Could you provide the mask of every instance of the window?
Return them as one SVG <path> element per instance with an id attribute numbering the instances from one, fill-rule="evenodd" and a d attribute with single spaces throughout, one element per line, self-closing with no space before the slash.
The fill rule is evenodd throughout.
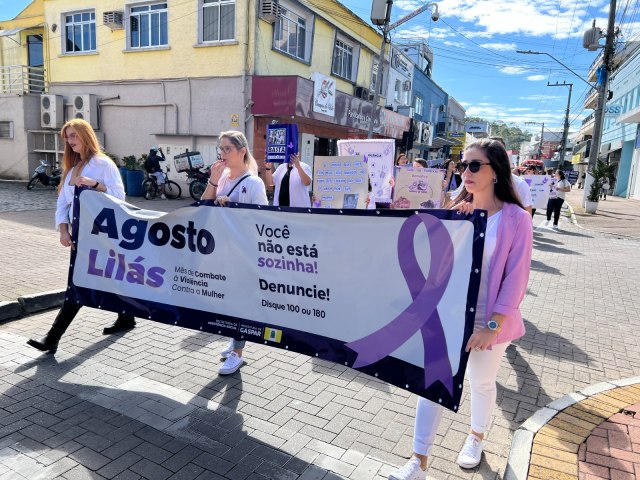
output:
<path id="1" fill-rule="evenodd" d="M 283 7 L 281 7 L 279 16 L 274 29 L 274 48 L 304 61 L 308 61 L 307 48 L 307 19 Z"/>
<path id="2" fill-rule="evenodd" d="M 13 133 L 13 122 L 9 121 L 0 121 L 0 139 L 13 139 L 14 134 Z"/>
<path id="3" fill-rule="evenodd" d="M 226 40 L 235 40 L 235 12 L 236 4 L 235 0 L 202 0 L 202 7 L 201 42 L 214 42 Z"/>
<path id="4" fill-rule="evenodd" d="M 134 49 L 164 46 L 168 45 L 167 3 L 152 4 L 130 7 L 129 22 L 130 48 Z"/>
<path id="5" fill-rule="evenodd" d="M 337 33 L 334 47 L 332 67 L 332 73 L 349 81 L 354 82 L 357 75 L 357 65 L 359 54 L 359 45 L 354 41 L 342 34 Z"/>
<path id="6" fill-rule="evenodd" d="M 418 96 L 415 96 L 414 103 L 415 114 L 419 115 L 423 115 L 424 107 L 424 102 L 422 98 Z"/>
<path id="7" fill-rule="evenodd" d="M 70 13 L 64 15 L 65 23 L 65 53 L 84 52 L 89 52 L 96 51 L 96 30 L 95 11 L 85 11 L 87 12 Z"/>
<path id="8" fill-rule="evenodd" d="M 395 81 L 394 88 L 394 100 L 399 102 L 401 98 L 402 86 L 402 84 L 400 80 L 396 79 Z"/>

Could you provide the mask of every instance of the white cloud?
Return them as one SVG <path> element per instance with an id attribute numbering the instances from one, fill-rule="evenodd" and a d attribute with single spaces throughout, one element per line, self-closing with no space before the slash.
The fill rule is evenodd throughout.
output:
<path id="1" fill-rule="evenodd" d="M 480 45 L 481 47 L 494 50 L 501 51 L 515 51 L 517 47 L 515 43 L 485 43 Z"/>
<path id="2" fill-rule="evenodd" d="M 531 75 L 527 77 L 527 80 L 532 81 L 539 81 L 544 80 L 548 77 L 545 75 L 538 74 L 536 75 Z"/>
<path id="3" fill-rule="evenodd" d="M 465 46 L 463 43 L 459 42 L 447 41 L 443 41 L 443 44 L 454 47 L 459 48 L 465 48 Z"/>
<path id="4" fill-rule="evenodd" d="M 556 98 L 556 97 L 552 95 L 544 95 L 541 94 L 537 95 L 533 95 L 518 97 L 518 99 L 523 100 L 529 100 L 539 102 L 544 102 L 557 99 Z"/>
<path id="5" fill-rule="evenodd" d="M 498 67 L 499 71 L 508 75 L 518 75 L 523 74 L 528 72 L 528 71 L 525 67 L 517 66 L 507 66 L 503 67 Z"/>

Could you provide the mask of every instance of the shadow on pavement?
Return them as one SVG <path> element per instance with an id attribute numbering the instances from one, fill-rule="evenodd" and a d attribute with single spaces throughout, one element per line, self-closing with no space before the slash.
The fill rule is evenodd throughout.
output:
<path id="1" fill-rule="evenodd" d="M 554 267 L 551 267 L 542 262 L 535 260 L 531 260 L 531 270 L 548 273 L 555 275 L 563 276 L 560 270 Z M 527 295 L 529 295 L 532 293 L 528 290 Z"/>

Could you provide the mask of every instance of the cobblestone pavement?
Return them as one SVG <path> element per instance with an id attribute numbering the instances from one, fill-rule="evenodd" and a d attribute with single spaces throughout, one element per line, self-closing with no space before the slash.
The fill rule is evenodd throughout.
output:
<path id="1" fill-rule="evenodd" d="M 297 479 L 384 479 L 395 466 L 404 463 L 411 450 L 415 396 L 343 366 L 250 343 L 246 350 L 247 365 L 230 378 L 217 376 L 218 351 L 226 342 L 222 338 L 143 320 L 131 332 L 105 337 L 99 334 L 102 326 L 113 320 L 113 313 L 84 308 L 62 340 L 57 355 L 43 355 L 24 344 L 28 337 L 46 332 L 57 312 L 46 312 L 0 325 L 0 479 L 102 478 Z M 466 393 L 459 414 L 446 413 L 433 450 L 429 473 L 433 479 L 502 479 L 513 433 L 526 418 L 549 402 L 594 383 L 640 375 L 639 308 L 640 241 L 587 231 L 573 226 L 563 216 L 560 232 L 536 228 L 530 287 L 522 308 L 528 334 L 509 348 L 498 378 L 498 403 L 481 465 L 467 472 L 454 463 L 468 428 L 469 401 Z M 3 293 L 15 284 L 63 288 L 66 280 L 57 276 L 66 270 L 67 252 L 57 244 L 57 235 L 51 228 L 52 211 L 38 213 L 25 203 L 22 211 L 0 213 L 1 276 Z M 0 206 L 5 203 L 6 184 L 0 183 Z M 21 192 L 11 192 L 12 201 L 20 202 Z"/>

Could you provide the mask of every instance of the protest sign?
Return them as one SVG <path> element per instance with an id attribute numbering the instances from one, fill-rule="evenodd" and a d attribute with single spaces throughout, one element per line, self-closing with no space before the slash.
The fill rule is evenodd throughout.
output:
<path id="1" fill-rule="evenodd" d="M 275 163 L 289 163 L 291 155 L 298 152 L 298 129 L 296 124 L 270 124 L 267 128 L 266 162 Z"/>
<path id="2" fill-rule="evenodd" d="M 391 181 L 393 174 L 395 143 L 394 139 L 353 139 L 351 140 L 338 140 L 338 151 L 340 156 L 347 156 L 360 155 L 364 157 L 365 161 L 368 165 L 368 173 L 372 188 L 372 192 L 377 202 L 384 203 L 391 203 Z"/>
<path id="3" fill-rule="evenodd" d="M 412 208 L 417 209 L 438 208 L 442 207 L 443 195 L 442 183 L 444 179 L 445 171 L 440 169 L 432 169 L 408 167 L 401 167 L 395 169 L 395 184 L 393 192 L 393 208 Z"/>
<path id="4" fill-rule="evenodd" d="M 537 209 L 546 209 L 550 191 L 551 176 L 546 175 L 526 175 L 522 177 L 526 181 L 530 188 L 532 199 L 532 208 Z"/>
<path id="5" fill-rule="evenodd" d="M 117 312 L 125 311 L 141 318 L 190 329 L 240 338 L 335 362 L 348 366 L 457 410 L 461 398 L 464 373 L 468 356 L 463 349 L 473 329 L 482 260 L 486 212 L 478 210 L 468 217 L 453 211 L 290 209 L 285 212 L 272 207 L 231 204 L 221 208 L 206 202 L 167 213 L 142 210 L 96 191 L 83 189 L 74 203 L 73 234 L 77 247 L 72 253 L 68 293 L 69 301 Z"/>
<path id="6" fill-rule="evenodd" d="M 314 159 L 313 183 L 314 201 L 314 207 L 323 208 L 365 208 L 365 202 L 368 191 L 368 180 L 367 167 L 361 156 L 330 157 L 323 157 L 319 156 Z"/>

